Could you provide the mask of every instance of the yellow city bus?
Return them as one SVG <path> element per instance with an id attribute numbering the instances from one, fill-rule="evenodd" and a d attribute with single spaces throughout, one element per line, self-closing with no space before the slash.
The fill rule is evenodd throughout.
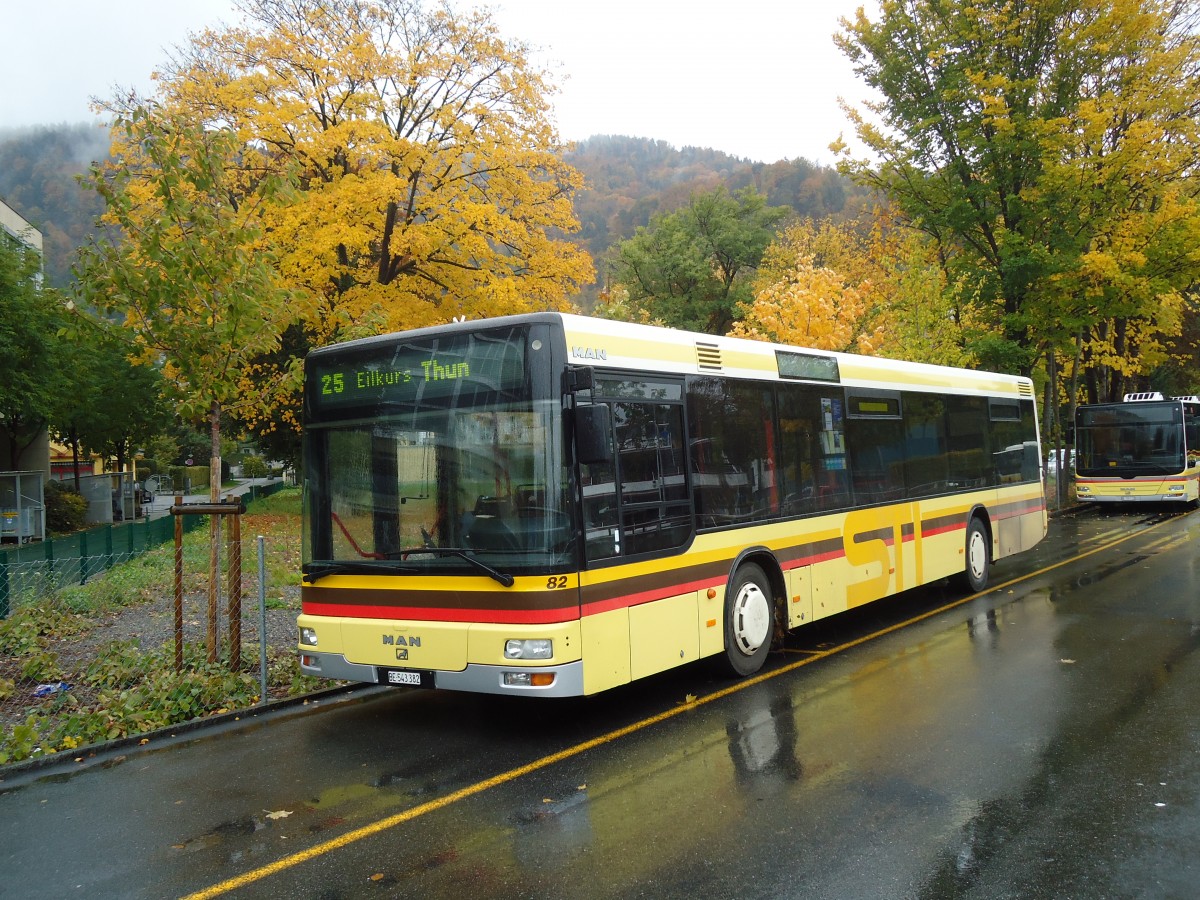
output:
<path id="1" fill-rule="evenodd" d="M 550 312 L 433 327 L 313 350 L 306 360 L 302 613 L 297 621 L 303 671 L 342 680 L 539 696 L 588 695 L 706 657 L 718 657 L 736 675 L 754 674 L 786 630 L 952 575 L 982 591 L 991 562 L 1034 546 L 1047 529 L 1033 386 L 1026 378 L 825 352 Z"/>
<path id="2" fill-rule="evenodd" d="M 1186 504 L 1200 501 L 1200 398 L 1193 396 L 1166 398 L 1160 392 L 1127 393 L 1122 402 L 1080 405 L 1076 411 L 1076 492 L 1078 500 L 1098 504 L 1159 503 Z"/>

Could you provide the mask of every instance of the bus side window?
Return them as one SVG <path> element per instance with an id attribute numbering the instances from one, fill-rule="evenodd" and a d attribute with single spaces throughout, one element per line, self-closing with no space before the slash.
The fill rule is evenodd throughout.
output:
<path id="1" fill-rule="evenodd" d="M 779 489 L 776 481 L 775 416 L 773 394 L 760 384 L 746 384 L 700 376 L 688 380 L 689 454 L 695 511 L 699 527 L 710 527 L 766 518 L 779 511 Z"/>
<path id="2" fill-rule="evenodd" d="M 988 436 L 989 426 L 988 407 L 985 399 L 977 397 L 949 396 L 947 400 L 947 441 L 949 486 L 953 489 L 976 488 L 985 486 L 994 481 L 994 470 L 991 462 Z"/>
<path id="3" fill-rule="evenodd" d="M 948 458 L 946 448 L 946 417 L 944 401 L 940 395 L 911 392 L 905 394 L 904 415 L 907 455 L 905 462 L 905 476 L 906 496 L 913 498 L 933 496 L 946 491 L 948 482 Z"/>
<path id="4" fill-rule="evenodd" d="M 842 398 L 825 388 L 786 384 L 780 386 L 778 396 L 782 444 L 779 458 L 783 515 L 800 515 L 849 507 L 850 499 L 843 427 Z"/>

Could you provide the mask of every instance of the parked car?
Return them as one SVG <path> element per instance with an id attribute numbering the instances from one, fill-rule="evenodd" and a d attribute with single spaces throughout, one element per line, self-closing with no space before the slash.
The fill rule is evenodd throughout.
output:
<path id="1" fill-rule="evenodd" d="M 1056 452 L 1051 450 L 1046 461 L 1046 471 L 1047 475 L 1056 475 L 1060 467 L 1059 463 L 1065 463 L 1064 469 L 1069 476 L 1074 471 L 1075 461 L 1075 450 L 1064 448 Z"/>

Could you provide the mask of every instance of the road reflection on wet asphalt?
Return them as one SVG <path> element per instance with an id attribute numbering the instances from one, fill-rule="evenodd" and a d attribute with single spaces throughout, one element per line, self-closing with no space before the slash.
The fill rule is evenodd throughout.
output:
<path id="1" fill-rule="evenodd" d="M 1038 549 L 994 566 L 991 591 L 970 599 L 941 584 L 794 632 L 760 678 L 733 683 L 700 664 L 593 698 L 545 702 L 402 690 L 382 691 L 259 720 L 225 732 L 125 753 L 119 762 L 0 785 L 0 896 L 490 897 L 1191 897 L 1200 878 L 1200 704 L 1200 515 L 1135 514 L 1058 516 Z"/>

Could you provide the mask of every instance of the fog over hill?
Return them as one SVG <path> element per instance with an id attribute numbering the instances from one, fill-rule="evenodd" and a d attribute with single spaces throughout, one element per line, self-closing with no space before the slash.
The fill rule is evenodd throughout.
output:
<path id="1" fill-rule="evenodd" d="M 76 250 L 85 243 L 104 204 L 96 194 L 81 187 L 77 178 L 87 171 L 93 161 L 108 158 L 109 136 L 106 129 L 86 124 L 0 128 L 0 199 L 43 233 L 46 281 L 52 286 L 63 287 L 69 283 Z"/>
<path id="2" fill-rule="evenodd" d="M 690 196 L 722 185 L 732 192 L 750 186 L 765 194 L 770 205 L 788 207 L 797 217 L 840 218 L 852 215 L 865 203 L 868 195 L 830 168 L 801 159 L 764 163 L 734 157 L 720 151 L 693 147 L 676 148 L 661 140 L 599 134 L 577 144 L 565 157 L 585 176 L 586 187 L 575 200 L 582 230 L 573 237 L 593 255 L 603 283 L 604 259 L 614 244 L 630 236 L 657 213 L 668 212 L 688 202 Z M 103 207 L 98 197 L 77 182 L 93 161 L 107 158 L 109 147 L 108 131 L 93 124 L 60 125 L 0 129 L 0 198 L 44 233 L 47 283 L 60 288 L 69 285 L 76 249 L 86 242 Z M 581 300 L 588 308 L 600 285 L 590 288 Z"/>

